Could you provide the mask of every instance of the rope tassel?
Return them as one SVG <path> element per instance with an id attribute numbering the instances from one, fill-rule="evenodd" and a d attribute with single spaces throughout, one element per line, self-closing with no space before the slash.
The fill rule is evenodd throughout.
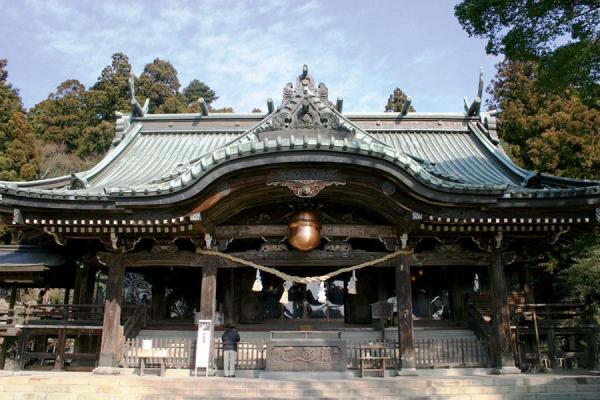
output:
<path id="1" fill-rule="evenodd" d="M 259 292 L 261 292 L 263 288 L 262 281 L 259 268 L 256 271 L 256 277 L 252 287 L 252 291 Z"/>
<path id="2" fill-rule="evenodd" d="M 286 281 L 283 284 L 284 291 L 283 292 L 281 298 L 280 297 L 279 303 L 283 304 L 287 304 L 289 300 L 288 291 L 291 286 L 292 286 L 292 282 Z"/>
<path id="3" fill-rule="evenodd" d="M 356 286 L 357 280 L 356 276 L 355 271 L 352 271 L 352 275 L 348 283 L 347 290 L 348 288 L 348 294 L 352 294 L 353 295 L 357 294 L 357 291 Z"/>

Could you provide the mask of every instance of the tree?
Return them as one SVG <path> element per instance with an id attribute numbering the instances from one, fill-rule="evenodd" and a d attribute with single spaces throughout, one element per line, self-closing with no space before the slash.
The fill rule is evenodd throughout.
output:
<path id="1" fill-rule="evenodd" d="M 569 256 L 570 256 L 572 261 L 569 267 L 561 271 L 559 275 L 561 279 L 558 286 L 566 293 L 569 300 L 598 306 L 600 302 L 600 234 L 592 234 L 586 236 L 579 240 L 576 247 L 572 246 Z"/>
<path id="2" fill-rule="evenodd" d="M 0 58 L 0 180 L 28 180 L 35 179 L 39 170 L 39 161 L 38 154 L 34 146 L 35 138 L 33 130 L 26 118 L 18 92 L 7 82 L 8 74 L 6 70 L 7 61 Z"/>
<path id="3" fill-rule="evenodd" d="M 469 35 L 487 39 L 486 53 L 496 55 L 503 54 L 509 59 L 515 61 L 536 61 L 540 68 L 538 84 L 557 93 L 569 87 L 576 87 L 588 104 L 599 106 L 600 84 L 600 5 L 597 0 L 580 0 L 566 1 L 544 0 L 533 1 L 527 0 L 464 0 L 455 7 L 455 14 L 459 22 Z"/>
<path id="4" fill-rule="evenodd" d="M 103 121 L 115 121 L 115 111 L 128 111 L 130 107 L 129 100 L 130 96 L 129 87 L 129 79 L 132 67 L 126 54 L 120 53 L 116 53 L 112 55 L 111 64 L 105 67 L 102 71 L 100 76 L 95 84 L 91 87 L 89 92 L 97 92 L 96 98 L 103 100 L 91 105 L 94 106 L 96 112 Z"/>
<path id="5" fill-rule="evenodd" d="M 408 97 L 400 88 L 396 88 L 390 96 L 389 95 L 388 101 L 385 107 L 385 112 L 401 112 Z M 415 110 L 411 104 L 408 110 L 410 112 L 415 112 Z"/>
<path id="6" fill-rule="evenodd" d="M 166 103 L 167 99 L 172 98 L 168 107 L 169 109 L 184 110 L 187 106 L 185 98 L 179 94 L 180 83 L 177 75 L 177 71 L 170 62 L 156 58 L 152 63 L 146 64 L 143 72 L 140 76 L 137 83 L 137 92 L 136 94 L 150 99 L 150 112 L 160 112 L 160 107 Z"/>
<path id="7" fill-rule="evenodd" d="M 64 144 L 69 152 L 76 152 L 78 145 L 78 141 L 81 136 L 84 129 L 92 122 L 88 111 L 90 99 L 86 99 L 85 86 L 76 80 L 67 80 L 60 84 L 57 88 L 56 92 L 51 93 L 47 99 L 37 104 L 31 109 L 29 114 L 31 123 L 41 140 L 45 142 L 50 142 L 58 144 Z"/>
<path id="8" fill-rule="evenodd" d="M 536 170 L 562 176 L 585 178 L 600 178 L 600 110 L 586 105 L 573 89 L 567 89 L 561 94 L 548 93 L 537 85 L 538 69 L 535 62 L 514 62 L 506 61 L 498 65 L 498 72 L 488 91 L 493 96 L 488 106 L 501 110 L 500 118 L 502 122 L 499 132 L 508 154 L 519 164 L 528 169 Z"/>
<path id="9" fill-rule="evenodd" d="M 218 99 L 214 90 L 213 90 L 207 85 L 203 82 L 198 80 L 199 79 L 194 79 L 184 88 L 182 93 L 186 100 L 188 106 L 199 100 L 199 98 L 203 98 L 208 105 L 209 105 Z"/>

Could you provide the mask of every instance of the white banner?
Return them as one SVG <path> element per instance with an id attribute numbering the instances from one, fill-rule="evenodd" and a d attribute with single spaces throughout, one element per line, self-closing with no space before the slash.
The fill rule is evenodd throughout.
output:
<path id="1" fill-rule="evenodd" d="M 211 320 L 198 320 L 198 330 L 196 346 L 195 369 L 195 376 L 197 373 L 197 368 L 205 368 L 206 372 L 206 375 L 208 375 L 211 335 Z"/>

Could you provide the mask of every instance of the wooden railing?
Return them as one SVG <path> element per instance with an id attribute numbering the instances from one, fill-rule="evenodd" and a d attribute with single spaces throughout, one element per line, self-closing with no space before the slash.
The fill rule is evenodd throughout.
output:
<path id="1" fill-rule="evenodd" d="M 9 328 L 13 328 L 17 322 L 18 318 L 18 310 L 14 309 L 0 309 L 0 330 L 5 330 Z"/>
<path id="2" fill-rule="evenodd" d="M 511 307 L 511 314 L 516 322 L 524 323 L 531 322 L 535 319 L 544 325 L 573 325 L 577 323 L 584 323 L 588 322 L 588 316 L 584 304 L 580 303 L 572 303 L 570 304 L 531 304 L 515 305 Z M 564 321 L 573 321 L 570 324 Z"/>
<path id="3" fill-rule="evenodd" d="M 49 325 L 63 325 L 68 324 L 91 325 L 98 325 L 102 324 L 103 312 L 103 306 L 97 305 L 83 305 L 61 304 L 41 304 L 37 305 L 24 305 L 19 315 L 23 324 L 28 325 L 34 325 L 38 324 Z"/>
<path id="4" fill-rule="evenodd" d="M 489 317 L 483 315 L 477 307 L 470 303 L 467 307 L 467 320 L 468 326 L 475 334 L 479 339 L 487 343 L 489 343 L 491 336 L 491 319 L 485 319 Z"/>
<path id="5" fill-rule="evenodd" d="M 430 340 L 416 340 L 416 362 L 418 368 L 469 367 L 486 367 L 490 365 L 490 353 L 487 345 L 476 339 L 428 339 Z M 195 339 L 189 338 L 153 338 L 152 348 L 156 349 L 167 350 L 169 356 L 165 361 L 167 368 L 193 368 L 194 364 L 195 344 Z M 236 368 L 243 370 L 263 370 L 266 365 L 267 341 L 239 342 Z M 138 354 L 142 347 L 142 338 L 132 338 L 125 341 L 123 363 L 124 367 L 139 367 L 139 359 Z M 359 369 L 359 361 L 360 347 L 374 342 L 366 340 L 346 340 L 347 350 L 348 369 Z M 397 368 L 399 364 L 399 353 L 397 341 L 386 341 L 391 368 Z M 217 368 L 221 369 L 223 365 L 222 342 L 217 338 L 214 348 L 215 361 Z M 160 360 L 149 359 L 148 364 L 158 364 Z"/>

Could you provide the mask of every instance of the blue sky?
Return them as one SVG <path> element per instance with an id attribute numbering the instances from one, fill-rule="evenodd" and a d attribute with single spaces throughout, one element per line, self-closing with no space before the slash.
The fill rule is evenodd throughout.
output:
<path id="1" fill-rule="evenodd" d="M 74 78 L 88 86 L 94 83 L 113 53 L 121 51 L 128 55 L 137 75 L 156 57 L 168 60 L 177 68 L 183 86 L 195 78 L 205 81 L 220 97 L 214 107 L 232 106 L 237 112 L 248 112 L 255 107 L 266 109 L 266 99 L 271 96 L 278 105 L 284 83 L 294 80 L 306 63 L 317 82 L 327 83 L 331 100 L 343 96 L 345 111 L 383 111 L 387 98 L 395 87 L 400 87 L 410 96 L 417 111 L 444 112 L 462 111 L 462 96 L 472 99 L 476 92 L 479 68 L 483 66 L 486 87 L 494 73 L 497 58 L 485 54 L 484 41 L 469 37 L 461 28 L 453 14 L 454 0 L 393 1 L 302 1 L 298 0 L 232 1 L 102 1 L 0 0 L 0 58 L 8 58 L 9 81 L 19 88 L 26 108 L 44 99 L 64 80 Z"/>

